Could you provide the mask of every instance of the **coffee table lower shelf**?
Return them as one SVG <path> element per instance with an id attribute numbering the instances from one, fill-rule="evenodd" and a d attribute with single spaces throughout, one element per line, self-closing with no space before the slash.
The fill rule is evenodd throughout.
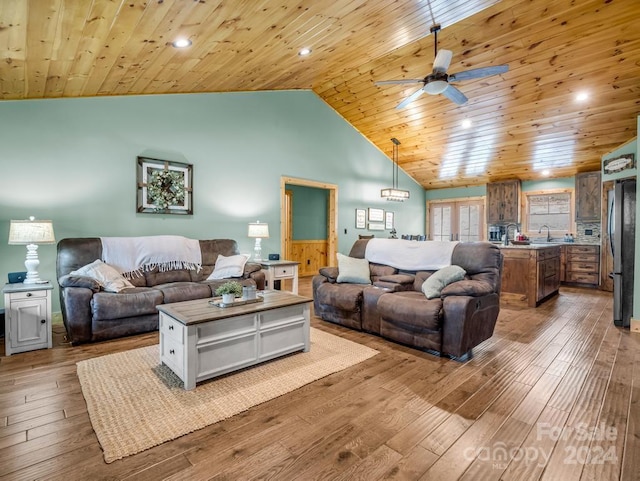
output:
<path id="1" fill-rule="evenodd" d="M 186 390 L 195 389 L 196 383 L 298 351 L 308 352 L 310 345 L 310 300 L 299 296 L 277 292 L 268 296 L 277 306 L 271 308 L 269 302 L 219 309 L 210 307 L 207 300 L 184 302 L 159 306 L 160 360 L 182 380 Z M 203 319 L 202 309 L 208 309 L 211 319 Z"/>

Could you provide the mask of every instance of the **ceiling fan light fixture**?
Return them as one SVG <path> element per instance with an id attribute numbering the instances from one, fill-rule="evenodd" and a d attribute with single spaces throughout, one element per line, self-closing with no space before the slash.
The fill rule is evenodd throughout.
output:
<path id="1" fill-rule="evenodd" d="M 434 80 L 427 83 L 424 87 L 424 91 L 429 94 L 434 95 L 442 93 L 448 86 L 448 82 L 445 80 Z"/>

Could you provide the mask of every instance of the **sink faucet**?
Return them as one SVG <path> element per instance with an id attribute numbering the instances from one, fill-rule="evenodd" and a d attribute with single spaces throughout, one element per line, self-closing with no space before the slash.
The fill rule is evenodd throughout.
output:
<path id="1" fill-rule="evenodd" d="M 541 226 L 539 230 L 539 234 L 542 232 L 542 228 L 547 228 L 547 242 L 550 242 L 552 238 L 551 239 L 550 233 L 550 229 L 548 225 L 545 224 Z"/>
<path id="2" fill-rule="evenodd" d="M 513 226 L 517 229 L 516 230 L 518 229 L 518 224 L 512 223 L 511 223 L 507 225 L 505 231 L 505 235 L 504 244 L 505 246 L 509 244 L 509 229 L 512 225 Z"/>

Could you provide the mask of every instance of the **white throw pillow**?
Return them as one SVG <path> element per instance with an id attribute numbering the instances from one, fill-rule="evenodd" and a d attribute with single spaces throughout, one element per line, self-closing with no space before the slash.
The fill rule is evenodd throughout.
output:
<path id="1" fill-rule="evenodd" d="M 99 258 L 97 260 L 81 268 L 70 273 L 72 275 L 86 276 L 95 279 L 102 287 L 107 292 L 118 292 L 126 288 L 130 288 L 135 287 L 130 282 L 119 273 L 116 269 L 100 260 Z"/>
<path id="2" fill-rule="evenodd" d="M 422 286 L 422 291 L 429 300 L 440 296 L 443 288 L 454 282 L 464 279 L 466 272 L 464 269 L 456 265 L 450 265 L 438 270 L 425 280 Z"/>
<path id="3" fill-rule="evenodd" d="M 338 268 L 338 274 L 336 282 L 341 283 L 371 284 L 369 262 L 365 259 L 353 258 L 337 252 Z"/>
<path id="4" fill-rule="evenodd" d="M 219 255 L 216 261 L 215 266 L 213 271 L 207 280 L 215 280 L 236 277 L 241 277 L 243 274 L 245 265 L 248 259 L 248 256 L 242 254 L 225 257 L 227 256 Z"/>

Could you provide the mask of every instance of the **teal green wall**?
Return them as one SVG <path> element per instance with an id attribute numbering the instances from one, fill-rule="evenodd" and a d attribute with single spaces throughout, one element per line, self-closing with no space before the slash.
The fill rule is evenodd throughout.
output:
<path id="1" fill-rule="evenodd" d="M 480 186 L 467 187 L 438 189 L 432 190 L 428 190 L 424 193 L 427 201 L 471 197 L 480 197 L 486 195 L 486 185 L 482 185 Z"/>
<path id="2" fill-rule="evenodd" d="M 521 181 L 521 192 L 533 192 L 543 190 L 566 189 L 570 188 L 571 189 L 575 188 L 575 177 L 571 177 L 550 179 L 531 181 Z"/>
<path id="3" fill-rule="evenodd" d="M 293 224 L 293 240 L 316 240 L 327 239 L 328 191 L 324 189 L 292 185 L 286 185 L 287 190 L 291 190 L 293 194 L 292 216 Z"/>
<path id="4" fill-rule="evenodd" d="M 24 270 L 25 247 L 6 244 L 10 219 L 24 219 L 31 215 L 53 221 L 56 238 L 91 236 L 129 236 L 174 234 L 197 238 L 236 238 L 242 252 L 251 253 L 254 245 L 247 237 L 247 222 L 258 220 L 270 223 L 270 238 L 263 240 L 263 252 L 280 252 L 280 180 L 282 175 L 338 185 L 338 250 L 347 254 L 358 235 L 353 227 L 355 207 L 389 207 L 380 197 L 380 191 L 392 179 L 389 153 L 381 152 L 310 90 L 212 94 L 193 94 L 8 101 L 0 102 L 0 132 L 2 185 L 0 192 L 0 278 L 6 279 L 7 272 Z M 136 214 L 136 159 L 140 155 L 190 163 L 194 170 L 194 212 L 193 216 Z M 425 190 L 401 171 L 399 185 L 411 191 L 411 200 L 394 206 L 396 226 L 403 232 L 424 232 L 425 219 Z M 39 247 L 41 278 L 55 280 L 55 245 L 44 245 Z M 57 287 L 53 311 L 59 310 Z"/>

